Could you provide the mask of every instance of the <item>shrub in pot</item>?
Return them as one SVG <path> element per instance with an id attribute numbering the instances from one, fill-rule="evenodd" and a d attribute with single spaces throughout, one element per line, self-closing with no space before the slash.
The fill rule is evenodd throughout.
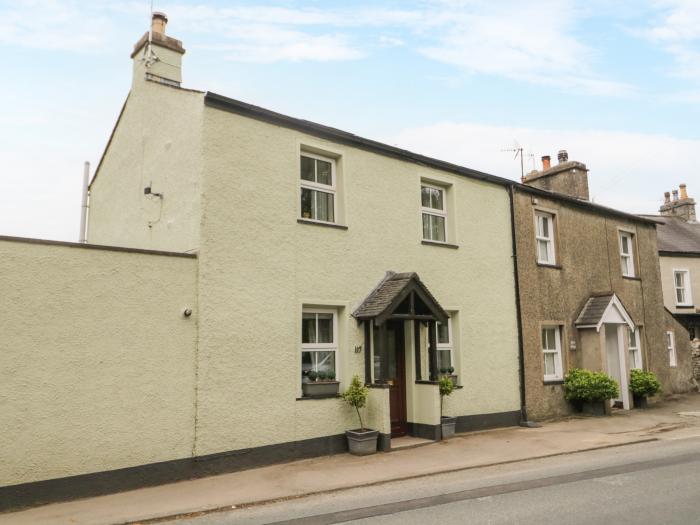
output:
<path id="1" fill-rule="evenodd" d="M 377 440 L 379 431 L 365 428 L 362 419 L 360 409 L 365 407 L 369 393 L 369 389 L 360 381 L 359 376 L 355 375 L 352 380 L 347 390 L 342 394 L 342 398 L 352 407 L 355 408 L 360 425 L 359 429 L 347 430 L 346 433 L 350 453 L 356 455 L 367 455 L 376 453 L 377 447 Z"/>
<path id="2" fill-rule="evenodd" d="M 630 389 L 633 395 L 634 408 L 647 408 L 647 398 L 651 396 L 655 395 L 661 391 L 661 385 L 654 373 L 633 368 L 630 372 Z"/>
<path id="3" fill-rule="evenodd" d="M 444 398 L 452 394 L 454 390 L 454 383 L 450 376 L 441 376 L 438 383 L 440 396 L 441 422 L 441 427 L 442 439 L 446 440 L 454 436 L 456 425 L 456 418 L 454 417 L 444 416 L 443 405 L 444 407 Z"/>
<path id="4" fill-rule="evenodd" d="M 564 386 L 565 394 L 565 398 L 569 401 L 576 407 L 594 415 L 605 415 L 606 411 L 606 401 L 619 397 L 619 388 L 616 381 L 603 372 L 595 372 L 584 369 L 572 369 L 565 377 Z"/>

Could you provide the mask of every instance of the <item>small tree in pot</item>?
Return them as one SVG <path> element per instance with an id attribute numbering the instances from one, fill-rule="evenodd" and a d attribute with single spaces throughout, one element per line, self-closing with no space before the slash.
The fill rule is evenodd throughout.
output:
<path id="1" fill-rule="evenodd" d="M 584 369 L 572 369 L 565 377 L 564 385 L 565 391 L 565 398 L 571 402 L 576 407 L 594 415 L 606 415 L 606 401 L 619 397 L 619 388 L 617 382 L 609 376 L 603 372 L 595 372 Z"/>
<path id="2" fill-rule="evenodd" d="M 634 408 L 647 408 L 647 397 L 655 395 L 661 391 L 661 385 L 657 378 L 653 372 L 636 369 L 630 370 L 630 389 L 633 395 Z"/>
<path id="3" fill-rule="evenodd" d="M 350 385 L 346 391 L 342 394 L 342 398 L 351 406 L 355 408 L 360 425 L 358 429 L 346 431 L 350 453 L 356 455 L 367 455 L 376 453 L 377 445 L 378 431 L 365 428 L 362 419 L 360 409 L 365 407 L 369 393 L 369 389 L 360 381 L 359 376 L 354 375 Z"/>
<path id="4" fill-rule="evenodd" d="M 441 376 L 438 383 L 440 396 L 441 429 L 442 435 L 442 439 L 446 440 L 455 435 L 456 419 L 455 417 L 444 416 L 444 412 L 443 408 L 444 404 L 444 398 L 452 394 L 454 390 L 454 382 L 450 376 Z"/>

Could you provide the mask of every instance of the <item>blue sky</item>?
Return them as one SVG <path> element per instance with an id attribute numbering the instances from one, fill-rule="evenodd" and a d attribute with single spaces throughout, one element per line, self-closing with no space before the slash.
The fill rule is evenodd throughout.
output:
<path id="1" fill-rule="evenodd" d="M 621 1 L 616 2 L 559 0 L 521 2 L 506 0 L 429 0 L 410 2 L 271 1 L 263 2 L 154 0 L 154 8 L 169 14 L 168 34 L 182 40 L 187 51 L 183 65 L 184 86 L 212 91 L 506 177 L 519 178 L 519 163 L 500 150 L 523 145 L 530 169 L 535 159 L 563 148 L 589 166 L 592 197 L 598 202 L 634 212 L 655 212 L 664 192 L 686 182 L 692 197 L 700 195 L 700 1 L 695 0 Z M 131 76 L 130 49 L 148 27 L 149 1 L 0 1 L 0 163 L 0 234 L 76 240 L 78 227 L 82 162 L 89 159 L 95 167 L 129 87 Z"/>

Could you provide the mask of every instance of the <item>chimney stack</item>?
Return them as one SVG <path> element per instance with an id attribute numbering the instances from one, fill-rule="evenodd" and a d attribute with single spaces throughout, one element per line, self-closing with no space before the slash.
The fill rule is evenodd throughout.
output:
<path id="1" fill-rule="evenodd" d="M 134 62 L 133 68 L 134 74 L 132 88 L 142 85 L 144 80 L 179 87 L 182 80 L 181 69 L 182 57 L 185 52 L 182 42 L 165 34 L 168 21 L 167 14 L 155 11 L 152 15 L 150 31 L 146 32 L 135 45 L 131 57 Z"/>
<path id="2" fill-rule="evenodd" d="M 151 26 L 151 30 L 153 34 L 157 33 L 161 35 L 165 35 L 165 31 L 167 24 L 168 20 L 166 14 L 162 12 L 153 12 L 152 17 Z"/>
<path id="3" fill-rule="evenodd" d="M 522 180 L 523 184 L 566 195 L 585 201 L 589 200 L 589 194 L 587 168 L 585 164 L 575 161 L 569 161 L 568 152 L 563 149 L 558 151 L 558 163 L 555 167 L 551 165 L 551 157 L 547 155 L 541 157 L 543 171 L 532 171 L 524 176 Z"/>
<path id="4" fill-rule="evenodd" d="M 664 202 L 659 210 L 662 216 L 674 216 L 689 222 L 696 222 L 695 200 L 689 197 L 687 191 L 687 187 L 684 183 L 679 185 L 680 193 L 679 197 L 679 190 L 674 190 L 671 192 L 672 198 L 669 198 L 669 192 L 664 192 Z"/>

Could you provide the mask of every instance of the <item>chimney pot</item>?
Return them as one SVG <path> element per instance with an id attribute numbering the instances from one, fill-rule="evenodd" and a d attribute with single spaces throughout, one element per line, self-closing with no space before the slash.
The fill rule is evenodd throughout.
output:
<path id="1" fill-rule="evenodd" d="M 165 31 L 168 20 L 167 15 L 162 12 L 153 12 L 152 16 L 151 31 L 158 34 L 165 35 Z"/>
<path id="2" fill-rule="evenodd" d="M 558 155 L 558 162 L 561 163 L 568 162 L 568 154 L 567 150 L 559 150 Z"/>
<path id="3" fill-rule="evenodd" d="M 680 198 L 681 200 L 685 200 L 688 199 L 686 184 L 681 184 L 679 185 L 680 191 Z"/>
<path id="4" fill-rule="evenodd" d="M 678 190 L 672 190 L 673 202 L 678 201 Z"/>
<path id="5" fill-rule="evenodd" d="M 541 158 L 543 166 L 543 171 L 550 169 L 551 165 L 551 157 L 547 155 L 548 156 L 542 156 Z"/>
<path id="6" fill-rule="evenodd" d="M 664 203 L 666 204 L 670 203 L 670 192 L 666 191 L 668 192 L 664 192 Z"/>

